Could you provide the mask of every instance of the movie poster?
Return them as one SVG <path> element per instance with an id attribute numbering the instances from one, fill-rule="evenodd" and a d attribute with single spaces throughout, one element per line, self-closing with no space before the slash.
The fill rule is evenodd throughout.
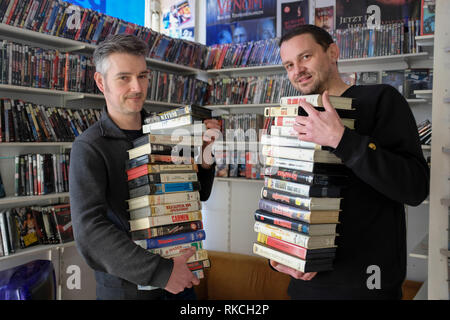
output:
<path id="1" fill-rule="evenodd" d="M 334 6 L 329 6 L 325 7 L 316 7 L 315 10 L 315 19 L 314 24 L 319 27 L 323 28 L 331 34 L 334 30 Z"/>
<path id="2" fill-rule="evenodd" d="M 309 23 L 309 11 L 308 0 L 295 0 L 297 1 L 289 0 L 282 0 L 278 2 L 278 6 L 277 10 L 278 14 L 278 23 L 277 28 L 278 34 L 282 36 L 295 27 Z"/>
<path id="3" fill-rule="evenodd" d="M 229 43 L 242 43 L 250 41 L 269 39 L 276 37 L 276 0 L 207 0 L 206 35 L 206 45 L 222 44 Z"/>
<path id="4" fill-rule="evenodd" d="M 420 4 L 421 0 L 336 0 L 336 29 L 344 29 L 359 26 L 374 27 L 389 22 L 396 22 L 408 19 L 411 20 L 420 19 Z"/>
<path id="5" fill-rule="evenodd" d="M 171 37 L 185 40 L 194 41 L 195 13 L 195 0 L 167 0 L 161 3 L 162 22 L 161 27 L 161 33 L 165 34 Z"/>

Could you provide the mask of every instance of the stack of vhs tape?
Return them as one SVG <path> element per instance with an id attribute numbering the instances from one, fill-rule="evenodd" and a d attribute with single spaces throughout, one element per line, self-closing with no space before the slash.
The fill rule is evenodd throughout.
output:
<path id="1" fill-rule="evenodd" d="M 309 142 L 299 140 L 293 126 L 297 115 L 307 116 L 304 109 L 298 105 L 300 97 L 310 103 L 319 111 L 324 111 L 320 95 L 309 95 L 298 97 L 283 97 L 280 101 L 280 107 L 269 107 L 265 109 L 265 116 L 270 118 L 271 125 L 267 134 L 262 136 L 261 143 L 265 166 L 264 171 L 265 181 L 258 207 L 254 214 L 255 219 L 254 230 L 257 234 L 257 240 L 252 247 L 254 253 L 295 269 L 302 272 L 314 272 L 332 270 L 336 249 L 335 243 L 340 212 L 341 193 L 348 180 L 347 170 L 340 160 L 325 147 Z M 354 128 L 354 111 L 352 107 L 352 98 L 330 97 L 331 102 L 340 115 L 344 125 Z"/>
<path id="2" fill-rule="evenodd" d="M 133 148 L 128 150 L 129 158 L 126 164 L 130 199 L 128 201 L 131 236 L 135 243 L 155 254 L 168 258 L 180 255 L 184 249 L 194 247 L 197 251 L 188 261 L 188 266 L 200 280 L 204 275 L 204 268 L 210 267 L 207 251 L 203 249 L 203 241 L 205 237 L 202 220 L 200 196 L 199 192 L 200 186 L 197 176 L 198 167 L 194 159 L 200 155 L 203 142 L 202 137 L 202 127 L 198 132 L 194 132 L 194 120 L 207 118 L 210 113 L 205 112 L 205 108 L 190 106 L 186 106 L 147 118 L 143 127 L 144 135 L 133 141 Z M 200 108 L 203 113 L 197 117 Z M 177 134 L 176 129 L 182 129 Z"/>

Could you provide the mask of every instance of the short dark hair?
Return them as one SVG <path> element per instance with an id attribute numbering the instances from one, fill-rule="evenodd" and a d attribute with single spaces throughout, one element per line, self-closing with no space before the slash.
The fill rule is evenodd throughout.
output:
<path id="1" fill-rule="evenodd" d="M 289 31 L 284 35 L 281 38 L 279 42 L 279 47 L 285 41 L 289 40 L 294 37 L 299 35 L 308 33 L 312 35 L 316 42 L 326 51 L 330 45 L 335 42 L 334 41 L 330 34 L 325 30 L 319 27 L 309 24 L 305 24 L 307 25 L 302 25 L 295 28 Z"/>
<path id="2" fill-rule="evenodd" d="M 109 36 L 96 47 L 93 55 L 94 63 L 96 67 L 96 71 L 105 74 L 107 67 L 107 59 L 111 54 L 116 53 L 126 53 L 138 56 L 146 56 L 148 51 L 148 46 L 145 42 L 134 35 L 130 34 L 116 34 Z"/>

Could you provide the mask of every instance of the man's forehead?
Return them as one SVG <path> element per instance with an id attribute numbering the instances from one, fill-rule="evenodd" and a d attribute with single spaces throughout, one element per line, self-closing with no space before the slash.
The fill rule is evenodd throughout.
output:
<path id="1" fill-rule="evenodd" d="M 286 43 L 294 43 L 298 45 L 313 46 L 318 44 L 312 35 L 308 33 L 304 33 L 304 34 L 297 35 L 288 40 L 284 41 L 281 46 Z"/>

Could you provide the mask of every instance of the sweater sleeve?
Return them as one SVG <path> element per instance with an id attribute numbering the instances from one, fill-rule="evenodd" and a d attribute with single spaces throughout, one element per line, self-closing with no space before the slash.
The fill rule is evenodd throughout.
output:
<path id="1" fill-rule="evenodd" d="M 111 208 L 108 199 L 108 175 L 105 161 L 95 147 L 86 141 L 76 140 L 73 144 L 71 152 L 70 175 L 69 183 L 72 220 L 75 240 L 80 253 L 91 268 L 114 275 L 136 284 L 143 285 L 150 285 L 165 288 L 173 268 L 173 261 L 150 253 L 133 242 L 129 237 L 126 231 L 120 229 L 117 225 L 120 225 L 117 208 Z M 118 221 L 113 222 L 114 216 Z"/>
<path id="2" fill-rule="evenodd" d="M 416 123 L 408 104 L 402 95 L 392 87 L 385 86 L 377 101 L 371 132 L 366 135 L 357 133 L 355 130 L 345 129 L 342 139 L 334 152 L 342 160 L 344 164 L 352 170 L 356 176 L 382 194 L 391 199 L 412 206 L 417 206 L 427 197 L 429 190 L 429 169 L 422 152 L 419 138 Z"/>

